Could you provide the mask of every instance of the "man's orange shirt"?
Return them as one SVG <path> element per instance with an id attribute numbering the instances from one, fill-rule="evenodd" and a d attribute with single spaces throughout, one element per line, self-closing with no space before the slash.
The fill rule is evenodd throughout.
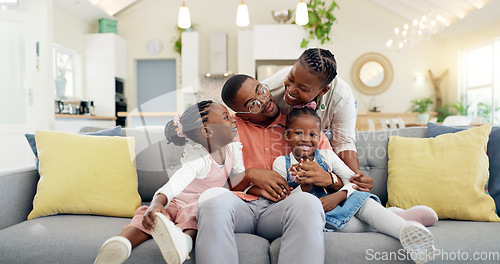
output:
<path id="1" fill-rule="evenodd" d="M 243 146 L 242 150 L 245 168 L 259 168 L 272 170 L 272 166 L 274 161 L 277 157 L 289 154 L 291 150 L 287 143 L 284 136 L 286 120 L 286 115 L 280 114 L 280 116 L 272 123 L 268 126 L 264 127 L 242 119 L 236 116 L 232 116 L 236 120 L 239 139 Z M 325 134 L 321 132 L 318 149 L 328 149 L 333 150 Z"/>

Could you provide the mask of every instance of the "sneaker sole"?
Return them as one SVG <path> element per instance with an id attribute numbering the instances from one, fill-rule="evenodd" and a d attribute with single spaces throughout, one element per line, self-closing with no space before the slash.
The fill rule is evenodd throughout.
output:
<path id="1" fill-rule="evenodd" d="M 414 262 L 418 264 L 425 263 L 434 259 L 434 250 L 433 243 L 434 243 L 432 234 L 424 227 L 420 228 L 416 226 L 412 225 L 407 225 L 401 232 L 400 241 L 404 249 L 409 253 L 412 258 Z"/>
<path id="2" fill-rule="evenodd" d="M 120 264 L 127 260 L 129 256 L 129 250 L 127 246 L 122 242 L 118 240 L 112 240 L 102 246 L 94 263 L 95 264 Z"/>
<path id="3" fill-rule="evenodd" d="M 164 259 L 168 264 L 179 264 L 181 263 L 177 248 L 174 242 L 171 237 L 170 233 L 169 228 L 175 228 L 175 225 L 170 221 L 162 214 L 156 213 L 156 223 L 153 231 L 150 232 L 153 238 L 158 245 L 160 249 Z"/>

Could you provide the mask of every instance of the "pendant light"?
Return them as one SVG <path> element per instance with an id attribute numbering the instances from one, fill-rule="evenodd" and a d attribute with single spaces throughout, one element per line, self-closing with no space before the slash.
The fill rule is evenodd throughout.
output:
<path id="1" fill-rule="evenodd" d="M 189 10 L 184 1 L 183 3 L 179 10 L 178 21 L 178 27 L 181 28 L 186 29 L 191 27 L 191 20 Z"/>
<path id="2" fill-rule="evenodd" d="M 306 25 L 309 21 L 307 6 L 307 4 L 302 0 L 300 0 L 300 1 L 297 5 L 296 11 L 295 22 L 298 25 Z"/>
<path id="3" fill-rule="evenodd" d="M 240 27 L 245 27 L 249 25 L 249 17 L 248 8 L 246 4 L 245 4 L 243 0 L 241 0 L 241 2 L 239 6 L 238 5 L 236 20 L 236 25 Z"/>

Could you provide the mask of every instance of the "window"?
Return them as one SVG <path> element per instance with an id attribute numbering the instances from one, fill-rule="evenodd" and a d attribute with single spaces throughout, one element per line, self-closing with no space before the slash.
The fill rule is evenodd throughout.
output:
<path id="1" fill-rule="evenodd" d="M 467 108 L 468 105 L 467 115 L 472 121 L 472 123 L 482 120 L 482 121 L 491 123 L 495 125 L 500 125 L 500 39 L 497 39 L 478 47 L 465 51 L 465 97 L 464 103 Z"/>
<path id="2" fill-rule="evenodd" d="M 75 63 L 78 53 L 63 47 L 56 45 L 54 47 L 54 68 L 55 89 L 56 99 L 63 99 L 70 98 L 75 96 L 75 77 L 76 73 L 75 69 L 76 67 Z"/>

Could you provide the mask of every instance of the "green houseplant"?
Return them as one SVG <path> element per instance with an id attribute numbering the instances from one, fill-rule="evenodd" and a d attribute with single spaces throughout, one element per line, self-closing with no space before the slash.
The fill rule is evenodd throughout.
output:
<path id="1" fill-rule="evenodd" d="M 331 4 L 327 5 L 327 0 L 310 0 L 308 6 L 309 19 L 309 23 L 303 26 L 308 34 L 308 39 L 303 39 L 301 44 L 301 48 L 305 48 L 311 40 L 318 39 L 322 45 L 326 42 L 330 41 L 330 32 L 332 28 L 333 24 L 336 20 L 335 16 L 333 14 L 333 10 L 339 7 L 335 1 L 331 0 Z"/>
<path id="2" fill-rule="evenodd" d="M 430 105 L 434 104 L 431 98 L 418 98 L 420 99 L 415 99 L 411 101 L 413 110 L 411 111 L 419 113 L 417 116 L 417 121 L 420 123 L 427 123 L 429 119 L 429 114 L 427 113 L 429 109 Z"/>

